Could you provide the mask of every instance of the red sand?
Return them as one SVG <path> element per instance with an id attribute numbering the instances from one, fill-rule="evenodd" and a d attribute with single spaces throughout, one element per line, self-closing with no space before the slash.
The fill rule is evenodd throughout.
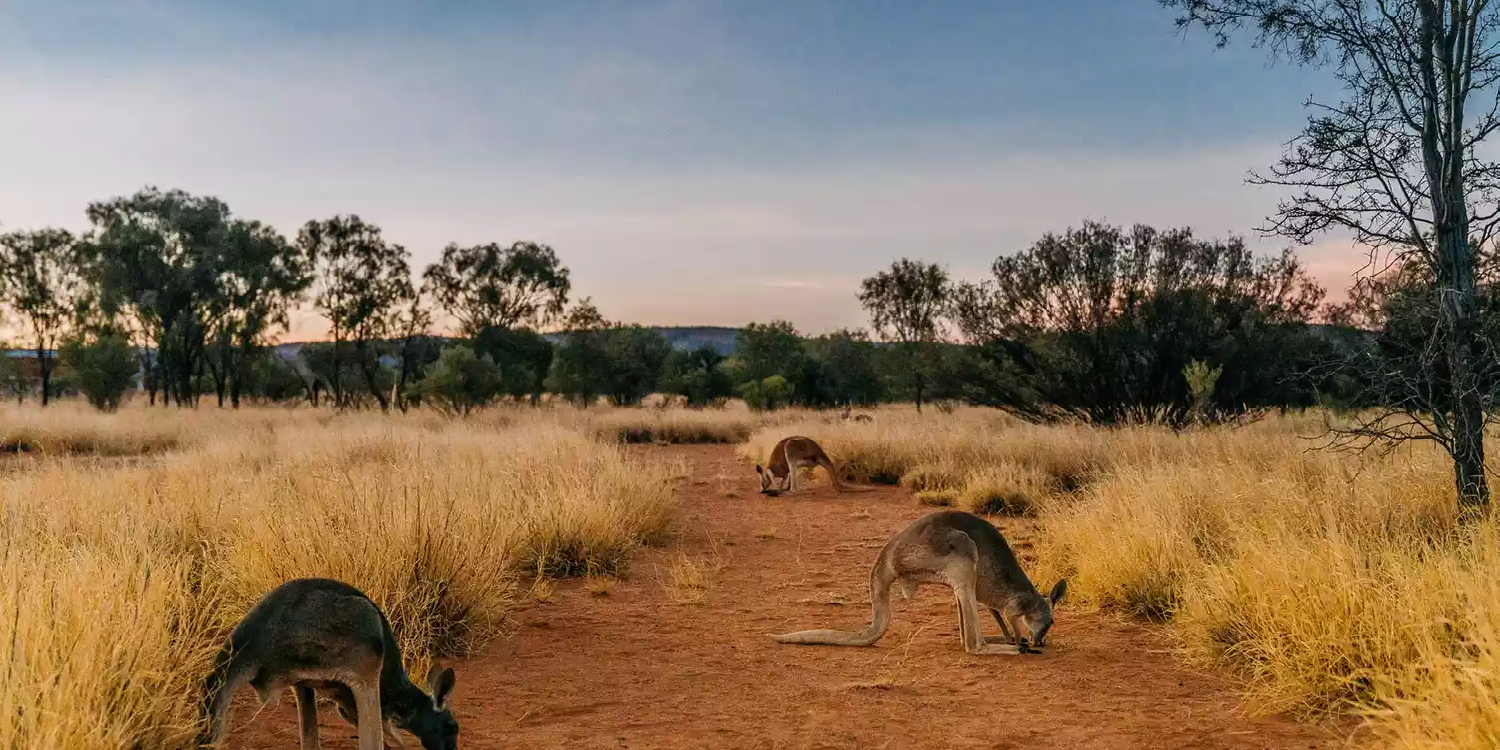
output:
<path id="1" fill-rule="evenodd" d="M 530 602 L 517 612 L 517 632 L 479 657 L 458 663 L 455 703 L 463 748 L 1251 748 L 1333 748 L 1343 743 L 1330 732 L 1279 719 L 1249 719 L 1238 712 L 1234 688 L 1222 678 L 1185 671 L 1171 661 L 1164 638 L 1151 627 L 1072 610 L 1063 603 L 1044 655 L 971 657 L 962 651 L 951 596 L 940 587 L 923 587 L 913 602 L 895 597 L 894 625 L 873 648 L 777 645 L 766 634 L 817 627 L 856 628 L 869 618 L 867 576 L 874 557 L 889 536 L 928 511 L 896 487 L 838 495 L 820 477 L 797 494 L 772 499 L 756 494 L 756 478 L 727 446 L 644 448 L 648 455 L 686 461 L 693 472 L 683 487 L 678 538 L 667 548 L 641 551 L 627 576 L 599 595 L 575 581 L 561 584 L 548 602 Z M 252 693 L 246 690 L 232 719 L 231 748 L 297 748 L 295 705 L 289 694 L 256 716 Z M 674 602 L 670 569 L 683 558 L 711 568 L 704 604 Z M 325 707 L 321 732 L 325 749 L 355 749 L 353 729 Z M 1026 522 L 995 518 L 1026 564 L 1030 556 Z"/>

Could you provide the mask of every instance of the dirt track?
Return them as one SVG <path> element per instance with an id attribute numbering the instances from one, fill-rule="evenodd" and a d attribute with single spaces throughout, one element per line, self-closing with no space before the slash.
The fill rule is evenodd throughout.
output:
<path id="1" fill-rule="evenodd" d="M 679 538 L 668 548 L 641 552 L 627 577 L 602 593 L 577 582 L 563 583 L 549 600 L 522 607 L 514 640 L 495 644 L 483 656 L 456 665 L 459 679 L 454 701 L 464 748 L 999 748 L 1332 748 L 1344 744 L 1333 735 L 1288 721 L 1247 719 L 1237 714 L 1234 690 L 1220 678 L 1183 671 L 1173 664 L 1160 635 L 1145 627 L 1061 607 L 1044 656 L 971 658 L 961 650 L 951 596 L 942 588 L 924 587 L 912 602 L 897 598 L 893 626 L 882 642 L 871 648 L 803 647 L 774 644 L 766 634 L 815 627 L 855 627 L 868 620 L 868 567 L 888 536 L 927 511 L 894 487 L 838 496 L 820 480 L 800 494 L 770 499 L 754 493 L 755 478 L 726 446 L 646 448 L 651 455 L 687 460 L 693 475 L 684 483 Z M 290 694 L 255 718 L 252 696 L 246 690 L 234 717 L 231 748 L 297 748 L 295 710 Z M 691 591 L 671 583 L 685 560 L 708 571 L 703 603 L 678 603 Z M 353 729 L 325 708 L 321 731 L 325 748 L 355 748 Z M 996 518 L 1024 561 L 1030 547 L 1024 522 Z"/>

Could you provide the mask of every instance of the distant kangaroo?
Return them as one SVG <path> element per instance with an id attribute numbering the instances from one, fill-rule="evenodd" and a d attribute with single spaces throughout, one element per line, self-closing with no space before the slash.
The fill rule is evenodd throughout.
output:
<path id="1" fill-rule="evenodd" d="M 867 414 L 852 415 L 851 408 L 846 406 L 842 411 L 840 415 L 840 419 L 845 421 L 852 420 L 856 422 L 862 422 L 867 423 L 873 421 L 873 418 Z"/>
<path id="2" fill-rule="evenodd" d="M 344 719 L 357 727 L 360 750 L 383 750 L 382 733 L 400 748 L 408 747 L 397 732 L 400 728 L 416 736 L 425 750 L 456 750 L 459 726 L 447 707 L 456 678 L 452 669 L 433 667 L 428 676 L 430 695 L 412 683 L 402 665 L 400 650 L 385 616 L 378 606 L 359 590 L 341 581 L 318 578 L 290 580 L 265 595 L 233 630 L 204 686 L 203 700 L 209 723 L 202 747 L 217 746 L 226 732 L 233 693 L 247 682 L 255 688 L 262 706 L 287 686 L 293 689 L 298 707 L 301 750 L 319 750 L 315 687 L 329 692 Z"/>
<path id="3" fill-rule="evenodd" d="M 755 469 L 761 478 L 761 493 L 773 496 L 779 495 L 781 491 L 792 492 L 796 490 L 798 469 L 821 465 L 827 472 L 836 491 L 843 492 L 846 488 L 841 482 L 836 469 L 831 460 L 819 445 L 809 437 L 793 436 L 781 440 L 772 449 L 768 466 L 756 465 Z M 772 484 L 780 484 L 783 488 L 774 488 Z"/>
<path id="4" fill-rule="evenodd" d="M 891 538 L 879 554 L 871 572 L 872 622 L 861 631 L 809 630 L 770 636 L 781 643 L 856 646 L 871 646 L 885 634 L 889 624 L 890 588 L 898 583 L 905 597 L 911 598 L 920 584 L 939 584 L 951 587 L 957 603 L 962 641 L 967 653 L 979 655 L 1009 655 L 1040 652 L 1053 621 L 1053 608 L 1066 594 L 1066 579 L 1059 580 L 1048 597 L 1041 595 L 1024 572 L 999 530 L 981 517 L 961 511 L 939 511 L 922 517 Z M 979 607 L 990 610 L 1006 636 L 991 639 L 981 634 Z"/>

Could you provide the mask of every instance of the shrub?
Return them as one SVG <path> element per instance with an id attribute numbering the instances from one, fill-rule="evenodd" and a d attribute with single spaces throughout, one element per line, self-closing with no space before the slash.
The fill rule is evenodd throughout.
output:
<path id="1" fill-rule="evenodd" d="M 411 386 L 409 391 L 424 403 L 447 415 L 468 416 L 474 409 L 485 407 L 501 394 L 504 384 L 500 369 L 488 356 L 479 357 L 470 347 L 459 345 L 444 349 L 424 378 Z"/>
<path id="2" fill-rule="evenodd" d="M 734 394 L 729 376 L 722 367 L 725 358 L 713 348 L 706 345 L 692 351 L 673 351 L 665 362 L 661 388 L 665 393 L 683 396 L 688 406 L 697 407 L 721 404 Z"/>
<path id="3" fill-rule="evenodd" d="M 91 405 L 103 411 L 113 411 L 118 408 L 127 392 L 132 386 L 139 371 L 139 365 L 135 351 L 124 338 L 111 334 L 106 334 L 89 341 L 75 339 L 66 343 L 62 350 L 63 361 L 71 372 L 73 380 Z"/>
<path id="4" fill-rule="evenodd" d="M 770 411 L 787 406 L 793 394 L 793 390 L 786 378 L 780 375 L 773 375 L 758 381 L 750 381 L 739 386 L 740 395 L 753 411 Z"/>

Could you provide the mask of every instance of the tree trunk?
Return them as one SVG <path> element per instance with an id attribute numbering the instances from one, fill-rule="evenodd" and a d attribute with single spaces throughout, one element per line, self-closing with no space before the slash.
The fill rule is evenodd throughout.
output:
<path id="1" fill-rule="evenodd" d="M 38 357 L 41 393 L 41 404 L 44 408 L 49 404 L 50 394 L 51 368 L 46 350 L 43 344 L 39 342 L 37 352 Z"/>
<path id="2" fill-rule="evenodd" d="M 339 332 L 335 331 L 332 355 L 332 376 L 330 385 L 333 392 L 335 410 L 345 408 L 345 400 L 341 382 L 342 346 L 342 340 Z"/>
<path id="3" fill-rule="evenodd" d="M 158 373 L 158 383 L 161 389 L 163 407 L 169 407 L 172 399 L 173 385 L 172 380 L 173 376 L 169 371 L 169 357 L 167 351 L 171 330 L 169 323 L 164 322 L 161 329 L 161 333 L 158 340 L 155 365 Z"/>
<path id="4" fill-rule="evenodd" d="M 250 359 L 250 346 L 242 342 L 238 348 L 232 347 L 226 354 L 227 359 L 226 370 L 229 386 L 230 403 L 233 409 L 240 409 L 242 386 L 247 365 Z"/>
<path id="5" fill-rule="evenodd" d="M 1450 452 L 1453 458 L 1461 521 L 1473 521 L 1488 511 L 1489 495 L 1484 463 L 1484 433 L 1485 421 L 1478 377 L 1472 361 L 1479 349 L 1474 248 L 1470 245 L 1468 201 L 1464 175 L 1468 145 L 1463 125 L 1472 58 L 1456 59 L 1451 43 L 1443 43 L 1445 21 L 1465 28 L 1474 20 L 1466 15 L 1469 8 L 1454 6 L 1448 19 L 1442 3 L 1419 3 L 1422 84 L 1424 89 L 1421 139 L 1424 164 L 1430 188 L 1436 248 L 1436 277 L 1440 320 L 1449 372 L 1449 389 L 1438 408 L 1451 412 Z"/>
<path id="6" fill-rule="evenodd" d="M 213 378 L 218 408 L 224 408 L 227 399 L 228 381 L 230 377 L 230 369 L 232 365 L 231 354 L 227 351 L 227 347 L 220 346 L 217 362 L 211 357 L 204 356 L 210 374 Z"/>
<path id="7" fill-rule="evenodd" d="M 392 392 L 392 399 L 402 413 L 406 413 L 408 409 L 405 396 L 405 390 L 411 373 L 411 349 L 412 343 L 409 337 L 403 344 L 401 362 L 401 370 L 399 378 Z"/>
<path id="8" fill-rule="evenodd" d="M 1446 337 L 1446 352 L 1450 374 L 1448 403 L 1451 409 L 1451 447 L 1461 520 L 1470 521 L 1483 516 L 1488 510 L 1489 492 L 1485 470 L 1484 428 L 1485 422 L 1479 382 L 1471 360 L 1478 350 L 1474 309 L 1476 286 L 1473 269 L 1472 249 L 1463 234 L 1451 231 L 1439 238 L 1441 311 Z"/>
<path id="9" fill-rule="evenodd" d="M 187 365 L 184 369 L 185 381 L 184 391 L 188 394 L 188 404 L 196 409 L 199 404 L 200 396 L 198 385 L 204 374 L 206 357 L 202 356 L 202 352 L 189 348 Z"/>
<path id="10" fill-rule="evenodd" d="M 899 344 L 905 351 L 905 358 L 907 362 L 911 392 L 916 409 L 919 414 L 922 410 L 923 388 L 923 376 L 920 369 L 923 364 L 920 360 L 921 356 L 920 343 L 913 341 L 906 341 Z"/>
<path id="11" fill-rule="evenodd" d="M 379 363 L 377 354 L 375 361 L 371 362 L 370 352 L 367 344 L 361 343 L 357 345 L 357 354 L 369 391 L 376 400 L 382 412 L 388 412 L 390 407 L 388 397 L 378 388 L 377 374 Z"/>

